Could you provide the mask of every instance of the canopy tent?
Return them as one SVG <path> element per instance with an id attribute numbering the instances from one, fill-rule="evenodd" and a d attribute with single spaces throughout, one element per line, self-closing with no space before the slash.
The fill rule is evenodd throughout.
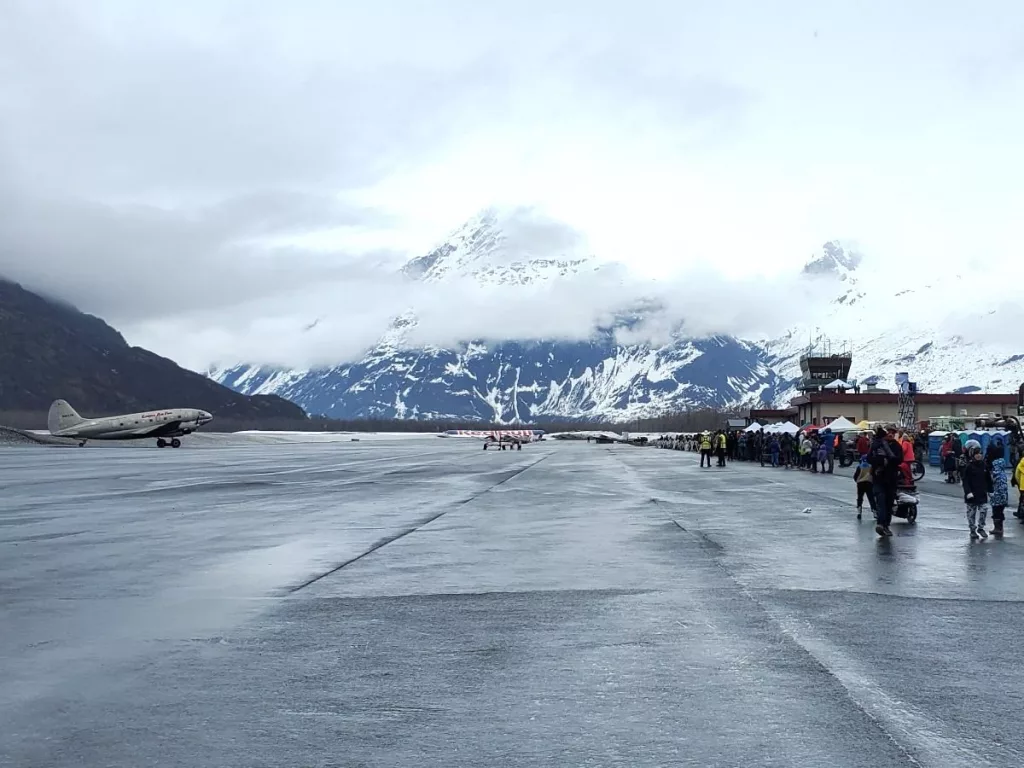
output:
<path id="1" fill-rule="evenodd" d="M 836 380 L 824 386 L 824 389 L 829 390 L 851 389 L 853 388 L 850 384 L 840 379 Z"/>
<path id="2" fill-rule="evenodd" d="M 795 435 L 799 430 L 799 428 L 789 422 L 771 424 L 763 429 L 766 434 L 786 434 Z"/>
<path id="3" fill-rule="evenodd" d="M 748 426 L 744 431 L 748 433 L 756 432 L 762 429 L 762 426 L 755 421 Z"/>
<path id="4" fill-rule="evenodd" d="M 826 428 L 830 430 L 834 433 L 839 433 L 857 430 L 858 426 L 851 422 L 844 417 L 840 417 L 826 425 Z"/>

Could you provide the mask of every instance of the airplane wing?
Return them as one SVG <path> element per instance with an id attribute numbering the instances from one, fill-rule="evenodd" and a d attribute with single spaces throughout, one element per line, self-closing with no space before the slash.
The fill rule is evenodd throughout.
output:
<path id="1" fill-rule="evenodd" d="M 155 425 L 147 425 L 131 431 L 131 434 L 141 437 L 171 437 L 181 435 L 181 420 L 173 421 Z"/>

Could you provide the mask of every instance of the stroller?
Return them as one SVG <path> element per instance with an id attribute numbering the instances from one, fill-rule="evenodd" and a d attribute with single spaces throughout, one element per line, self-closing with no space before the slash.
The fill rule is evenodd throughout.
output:
<path id="1" fill-rule="evenodd" d="M 910 524 L 915 524 L 917 516 L 919 500 L 918 490 L 909 472 L 901 469 L 897 488 L 895 505 L 892 513 L 893 517 L 904 519 Z"/>
<path id="2" fill-rule="evenodd" d="M 916 522 L 919 500 L 916 485 L 901 485 L 897 489 L 896 504 L 891 516 L 906 519 L 908 523 L 912 524 Z"/>

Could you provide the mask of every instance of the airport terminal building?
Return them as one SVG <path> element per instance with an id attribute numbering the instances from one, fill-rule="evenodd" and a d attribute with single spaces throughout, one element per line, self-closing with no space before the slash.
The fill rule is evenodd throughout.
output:
<path id="1" fill-rule="evenodd" d="M 797 386 L 800 392 L 785 409 L 752 409 L 748 418 L 762 424 L 789 421 L 799 425 L 810 424 L 824 425 L 842 416 L 855 423 L 863 421 L 896 423 L 900 421 L 901 408 L 912 408 L 914 422 L 928 421 L 940 417 L 970 417 L 990 414 L 1003 416 L 1017 414 L 1018 393 L 997 394 L 920 393 L 906 374 L 902 374 L 904 394 L 879 388 L 873 380 L 862 385 L 849 379 L 853 356 L 847 349 L 836 354 L 810 351 L 800 358 L 801 379 Z"/>
<path id="2" fill-rule="evenodd" d="M 854 422 L 867 421 L 897 422 L 899 414 L 899 394 L 886 392 L 836 393 L 823 391 L 802 394 L 791 401 L 791 409 L 798 424 L 825 424 L 842 416 Z M 941 416 L 977 416 L 983 414 L 1011 415 L 1016 413 L 1017 394 L 964 394 L 920 393 L 915 396 L 916 421 L 925 421 Z"/>

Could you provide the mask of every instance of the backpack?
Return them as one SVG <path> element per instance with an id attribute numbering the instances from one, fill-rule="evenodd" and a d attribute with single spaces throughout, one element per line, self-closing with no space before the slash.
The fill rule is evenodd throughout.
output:
<path id="1" fill-rule="evenodd" d="M 879 441 L 873 441 L 870 447 L 868 456 L 869 462 L 874 472 L 879 472 L 884 469 L 890 457 L 890 451 L 885 441 L 881 440 Z"/>

